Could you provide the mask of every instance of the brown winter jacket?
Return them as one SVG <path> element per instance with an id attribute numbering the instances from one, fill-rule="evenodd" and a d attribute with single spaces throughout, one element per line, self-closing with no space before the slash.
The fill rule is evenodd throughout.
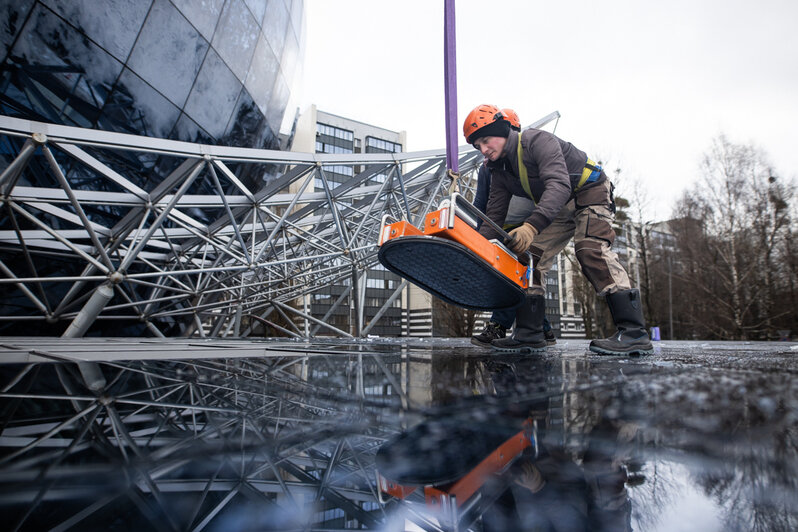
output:
<path id="1" fill-rule="evenodd" d="M 580 179 L 587 160 L 586 154 L 569 143 L 548 132 L 536 129 L 527 129 L 520 134 L 523 152 L 523 160 L 527 170 L 531 191 L 537 205 L 531 214 L 525 221 L 540 232 L 552 222 L 562 208 L 574 195 L 574 191 Z M 492 176 L 486 214 L 494 222 L 502 227 L 512 195 L 528 197 L 522 186 L 519 175 L 517 150 L 519 133 L 511 130 L 501 157 L 496 161 L 488 163 Z M 483 224 L 479 232 L 488 239 L 500 237 L 488 224 Z M 585 185 L 583 188 L 592 187 L 607 180 L 606 175 L 602 171 L 598 180 Z"/>

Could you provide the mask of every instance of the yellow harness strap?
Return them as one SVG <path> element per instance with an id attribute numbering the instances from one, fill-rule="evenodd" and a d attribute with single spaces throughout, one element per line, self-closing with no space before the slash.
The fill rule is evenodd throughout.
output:
<path id="1" fill-rule="evenodd" d="M 518 135 L 518 145 L 517 149 L 519 174 L 521 183 L 524 190 L 527 194 L 533 201 L 536 206 L 536 202 L 530 187 L 527 169 L 522 159 L 522 155 L 521 132 Z"/>

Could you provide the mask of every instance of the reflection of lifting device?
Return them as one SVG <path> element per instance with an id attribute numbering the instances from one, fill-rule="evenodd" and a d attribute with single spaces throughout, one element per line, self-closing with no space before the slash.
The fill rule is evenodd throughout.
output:
<path id="1" fill-rule="evenodd" d="M 510 236 L 456 192 L 443 201 L 439 209 L 426 215 L 421 230 L 404 220 L 388 223 L 388 217 L 383 217 L 380 234 L 378 258 L 385 267 L 445 301 L 468 309 L 483 310 L 508 309 L 522 304 L 532 269 L 531 257 L 528 253 L 529 268 L 518 261 L 517 257 L 500 242 L 486 239 L 476 231 L 476 217 L 491 225 L 506 240 Z"/>
<path id="2" fill-rule="evenodd" d="M 377 484 L 381 503 L 385 504 L 390 500 L 387 495 L 398 501 L 407 501 L 419 490 L 423 494 L 425 505 L 425 514 L 435 519 L 447 529 L 459 530 L 467 528 L 502 494 L 512 480 L 507 470 L 527 449 L 532 449 L 532 457 L 537 457 L 537 440 L 536 425 L 530 418 L 523 422 L 523 429 L 501 442 L 496 441 L 497 434 L 491 436 L 490 431 L 456 431 L 440 444 L 454 448 L 465 447 L 459 464 L 443 463 L 441 469 L 429 464 L 431 460 L 415 447 L 424 447 L 424 438 L 430 437 L 424 423 L 385 444 L 377 453 Z M 450 449 L 438 449 L 444 460 L 453 456 Z M 481 446 L 484 450 L 469 456 L 469 451 L 475 451 Z M 413 470 L 415 464 L 430 470 Z M 463 442 L 469 437 L 478 441 L 475 449 L 474 441 Z M 437 475 L 441 480 L 432 479 Z"/>

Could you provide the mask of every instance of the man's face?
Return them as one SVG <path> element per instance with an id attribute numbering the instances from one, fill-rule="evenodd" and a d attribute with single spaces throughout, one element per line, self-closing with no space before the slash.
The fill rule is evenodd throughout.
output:
<path id="1" fill-rule="evenodd" d="M 508 138 L 496 136 L 479 137 L 474 143 L 474 145 L 483 155 L 487 159 L 491 161 L 496 161 L 501 155 Z"/>

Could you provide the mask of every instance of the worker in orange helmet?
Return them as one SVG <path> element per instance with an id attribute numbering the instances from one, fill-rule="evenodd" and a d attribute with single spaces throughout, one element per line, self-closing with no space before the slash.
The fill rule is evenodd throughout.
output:
<path id="1" fill-rule="evenodd" d="M 515 309 L 505 309 L 503 310 L 494 310 L 489 320 L 482 331 L 470 339 L 472 344 L 484 347 L 491 347 L 492 340 L 504 338 L 508 329 L 512 327 L 515 320 L 516 313 Z M 513 197 L 504 224 L 505 231 L 523 224 L 527 214 L 534 206 L 530 198 Z M 473 204 L 482 212 L 486 210 L 491 180 L 491 172 L 486 164 L 482 164 L 478 172 L 477 185 Z M 512 130 L 520 132 L 521 128 L 520 118 L 514 110 L 507 108 L 501 110 L 504 120 L 509 121 Z M 544 316 L 544 333 L 548 345 L 556 345 L 556 337 L 548 320 Z M 478 229 L 482 220 L 478 220 Z M 483 163 L 487 163 L 486 158 Z"/>
<path id="2" fill-rule="evenodd" d="M 517 308 L 515 329 L 512 337 L 492 340 L 491 345 L 496 350 L 514 352 L 543 352 L 547 345 L 543 329 L 545 313 L 545 292 L 542 281 L 557 255 L 573 237 L 577 259 L 583 272 L 599 295 L 605 296 L 617 330 L 610 338 L 590 341 L 590 350 L 602 354 L 644 354 L 654 352 L 644 321 L 639 291 L 631 288 L 628 275 L 611 248 L 615 235 L 612 225 L 615 209 L 612 184 L 600 166 L 571 144 L 546 131 L 530 128 L 522 132 L 514 131 L 499 108 L 493 105 L 478 105 L 467 115 L 463 127 L 465 139 L 485 156 L 492 177 L 486 212 L 487 217 L 500 226 L 504 224 L 512 198 L 518 196 L 531 198 L 534 203 L 522 225 L 512 230 L 507 244 L 516 254 L 531 252 L 535 267 L 524 303 Z M 478 231 L 488 239 L 501 237 L 489 224 L 483 224 Z"/>

